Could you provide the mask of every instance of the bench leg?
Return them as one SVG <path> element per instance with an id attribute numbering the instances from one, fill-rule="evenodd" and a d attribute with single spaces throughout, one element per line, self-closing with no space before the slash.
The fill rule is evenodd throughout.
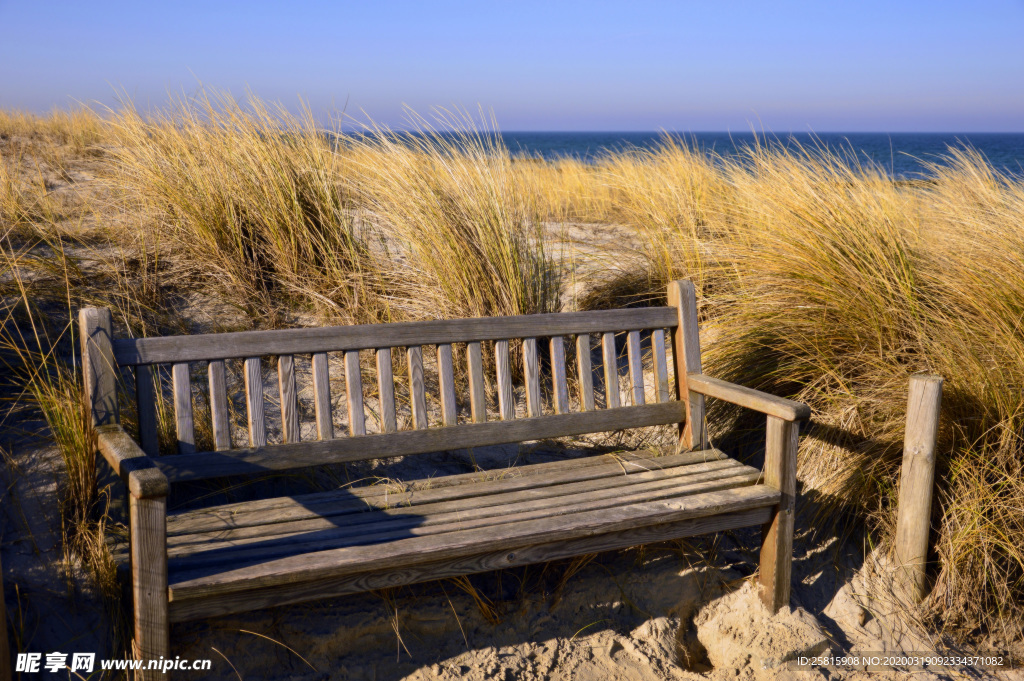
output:
<path id="1" fill-rule="evenodd" d="M 130 539 L 135 658 L 146 661 L 166 658 L 169 653 L 168 590 L 166 540 L 166 497 L 143 499 L 130 495 Z M 145 681 L 167 678 L 163 673 L 144 670 L 136 677 Z"/>
<path id="2" fill-rule="evenodd" d="M 766 484 L 779 489 L 782 495 L 770 521 L 763 526 L 760 559 L 760 597 L 772 614 L 790 603 L 791 575 L 795 506 L 796 465 L 799 424 L 768 415 L 764 475 Z"/>

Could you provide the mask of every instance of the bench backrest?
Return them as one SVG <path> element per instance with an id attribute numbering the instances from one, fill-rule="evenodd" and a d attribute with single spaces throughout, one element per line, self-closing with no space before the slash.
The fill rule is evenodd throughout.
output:
<path id="1" fill-rule="evenodd" d="M 149 456 L 159 456 L 155 376 L 160 366 L 170 366 L 178 456 L 160 458 L 159 465 L 172 482 L 507 443 L 685 422 L 685 446 L 699 447 L 703 428 L 703 399 L 686 391 L 685 374 L 701 371 L 695 300 L 692 283 L 683 281 L 669 287 L 670 307 L 661 307 L 401 323 L 127 339 L 112 339 L 110 312 L 96 307 L 80 311 L 80 321 L 87 396 L 95 424 L 119 423 L 116 384 L 121 370 L 133 371 L 141 446 Z M 234 448 L 228 405 L 227 360 L 242 360 L 241 380 L 245 388 L 249 448 Z M 195 364 L 206 365 L 207 399 L 214 452 L 196 452 L 192 378 Z M 301 441 L 295 357 L 309 356 L 317 439 Z M 276 357 L 281 443 L 268 445 L 262 363 L 265 357 Z M 329 363 L 341 359 L 346 387 L 348 434 L 334 432 Z M 424 377 L 424 345 L 436 352 L 437 399 L 440 407 L 440 427 L 428 427 L 428 398 Z M 408 369 L 407 428 L 399 430 L 392 352 L 404 352 Z M 517 418 L 509 342 L 521 339 L 525 417 Z M 605 400 L 596 400 L 591 359 L 591 338 L 600 338 Z M 360 355 L 374 354 L 377 386 L 369 405 L 365 404 Z M 469 409 L 460 424 L 454 362 L 464 360 Z M 625 332 L 628 385 L 624 399 L 620 387 L 616 335 Z M 645 392 L 641 339 L 649 334 L 654 390 Z M 485 380 L 484 348 L 493 352 L 494 377 Z M 487 384 L 496 392 L 497 414 L 487 414 Z M 566 367 L 566 344 L 575 343 L 576 367 Z M 568 373 L 574 369 L 578 379 L 575 399 L 570 399 Z M 669 346 L 675 363 L 676 386 L 669 385 Z M 549 371 L 542 374 L 542 353 L 549 357 Z M 542 382 L 550 386 L 548 401 L 542 393 Z M 366 420 L 367 407 L 372 405 L 373 418 Z"/>

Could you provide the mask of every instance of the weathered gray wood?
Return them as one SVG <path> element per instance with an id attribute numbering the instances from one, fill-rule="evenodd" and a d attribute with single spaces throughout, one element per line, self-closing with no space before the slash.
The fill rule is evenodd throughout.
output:
<path id="1" fill-rule="evenodd" d="M 677 323 L 675 312 L 669 308 L 654 307 L 614 310 L 560 313 L 385 324 L 242 332 L 138 339 L 119 339 L 114 342 L 114 355 L 120 365 L 149 364 L 196 361 L 244 356 L 294 354 L 404 346 L 602 332 L 609 329 L 643 329 L 672 327 Z"/>
<path id="2" fill-rule="evenodd" d="M 692 282 L 683 280 L 669 283 L 667 294 L 669 305 L 677 310 L 677 319 L 674 324 L 666 325 L 675 327 L 673 331 L 673 353 L 675 361 L 677 398 L 685 403 L 687 416 L 685 424 L 681 424 L 680 439 L 681 446 L 690 449 L 705 449 L 707 440 L 704 419 L 705 400 L 703 395 L 690 391 L 688 385 L 688 374 L 701 374 L 701 355 L 695 289 Z"/>
<path id="3" fill-rule="evenodd" d="M 80 342 L 86 402 L 93 426 L 108 425 L 119 423 L 119 414 L 117 396 L 117 377 L 114 352 L 112 348 L 112 320 L 110 310 L 106 308 L 85 308 L 79 311 Z"/>
<path id="4" fill-rule="evenodd" d="M 606 402 L 606 407 L 610 409 L 621 407 L 620 385 L 618 371 L 618 360 L 614 332 L 605 332 L 602 337 L 602 356 L 604 371 Z"/>
<path id="5" fill-rule="evenodd" d="M 943 378 L 930 375 L 915 375 L 910 378 L 904 446 L 900 483 L 897 528 L 895 546 L 902 587 L 912 600 L 918 602 L 926 596 L 926 575 L 935 466 L 935 454 L 941 404 Z"/>
<path id="6" fill-rule="evenodd" d="M 482 423 L 486 421 L 486 393 L 481 343 L 476 341 L 467 344 L 467 360 L 472 421 L 476 423 Z"/>
<path id="7" fill-rule="evenodd" d="M 768 415 L 764 475 L 765 485 L 778 490 L 781 494 L 778 506 L 774 509 L 771 520 L 763 526 L 760 559 L 760 596 L 766 607 L 773 613 L 790 602 L 791 579 L 796 490 L 796 467 L 799 423 Z"/>
<path id="8" fill-rule="evenodd" d="M 177 447 L 179 454 L 191 454 L 196 451 L 194 431 L 191 383 L 188 364 L 179 363 L 172 366 L 172 377 L 173 399 L 177 440 Z"/>
<path id="9" fill-rule="evenodd" d="M 226 368 L 223 360 L 214 360 L 208 363 L 208 380 L 209 388 L 212 426 L 215 449 L 219 451 L 229 450 L 232 446 L 226 387 Z"/>
<path id="10" fill-rule="evenodd" d="M 540 383 L 540 371 L 537 342 L 536 338 L 524 338 L 523 343 L 523 351 L 524 373 L 527 413 L 527 417 L 537 417 L 542 415 L 542 405 Z"/>
<path id="11" fill-rule="evenodd" d="M 168 481 L 164 474 L 158 470 L 152 458 L 148 457 L 119 424 L 96 427 L 98 450 L 114 471 L 126 481 L 130 493 L 138 498 L 166 497 L 169 489 Z"/>
<path id="12" fill-rule="evenodd" d="M 632 404 L 637 405 L 645 404 L 644 385 L 640 333 L 639 331 L 634 330 L 627 333 L 627 350 L 631 392 L 632 396 Z"/>
<path id="13" fill-rule="evenodd" d="M 382 433 L 392 433 L 397 432 L 396 406 L 395 398 L 391 348 L 381 348 L 376 351 L 376 362 L 380 407 L 381 429 Z"/>
<path id="14" fill-rule="evenodd" d="M 655 385 L 655 389 L 658 402 L 667 402 L 670 398 L 670 389 L 668 373 L 668 365 L 666 347 L 665 332 L 661 329 L 655 329 L 651 335 Z"/>
<path id="15" fill-rule="evenodd" d="M 413 420 L 413 428 L 418 429 L 426 429 L 428 425 L 422 352 L 422 346 L 416 345 L 407 348 L 407 353 L 409 369 L 411 409 Z"/>
<path id="16" fill-rule="evenodd" d="M 300 442 L 300 435 L 298 409 L 294 364 L 294 357 L 290 355 L 279 355 L 278 360 L 278 374 L 280 406 L 282 425 L 282 436 L 284 443 Z"/>
<path id="17" fill-rule="evenodd" d="M 804 420 L 810 417 L 810 408 L 802 403 L 782 398 L 760 391 L 700 374 L 691 374 L 687 377 L 688 391 L 724 400 L 728 402 L 788 421 Z"/>
<path id="18" fill-rule="evenodd" d="M 499 410 L 501 419 L 507 421 L 515 418 L 515 401 L 512 383 L 508 340 L 502 339 L 495 342 L 497 390 L 498 394 Z"/>
<path id="19" fill-rule="evenodd" d="M 591 361 L 590 338 L 589 334 L 579 334 L 576 339 L 577 357 L 577 364 L 581 397 L 581 407 L 583 411 L 594 411 L 596 408 L 594 394 L 593 373 Z"/>
<path id="20" fill-rule="evenodd" d="M 526 545 L 569 540 L 601 533 L 623 531 L 694 518 L 732 513 L 777 505 L 779 492 L 760 484 L 679 498 L 632 504 L 585 513 L 508 523 L 497 528 L 487 527 L 436 535 L 413 537 L 365 546 L 344 548 L 271 560 L 255 565 L 229 569 L 217 569 L 214 574 L 190 574 L 186 572 L 176 575 L 173 590 L 174 598 L 195 598 L 221 593 L 302 582 L 373 570 L 394 568 L 412 563 L 425 563 L 485 552 L 511 549 Z"/>
<path id="21" fill-rule="evenodd" d="M 134 619 L 134 645 L 137 659 L 154 660 L 169 656 L 168 571 L 165 538 L 166 497 L 141 499 L 130 494 L 129 500 L 131 560 L 132 572 L 131 581 Z M 142 677 L 148 679 L 161 677 L 146 671 Z"/>
<path id="22" fill-rule="evenodd" d="M 560 335 L 550 338 L 550 347 L 552 370 L 553 396 L 554 409 L 556 414 L 570 413 L 569 405 L 564 340 Z"/>
<path id="23" fill-rule="evenodd" d="M 142 448 L 148 456 L 159 456 L 159 429 L 157 411 L 155 387 L 152 373 L 153 369 L 147 365 L 139 365 L 135 371 L 136 397 L 139 435 Z"/>
<path id="24" fill-rule="evenodd" d="M 171 585 L 171 621 L 178 622 L 344 595 L 461 575 L 557 560 L 580 555 L 758 525 L 766 521 L 770 512 L 766 507 L 751 510 L 635 528 L 624 531 L 601 533 L 592 536 L 474 554 L 438 562 L 408 564 L 388 570 L 376 570 L 255 590 L 245 590 L 188 599 Z"/>
<path id="25" fill-rule="evenodd" d="M 454 428 L 408 431 L 326 441 L 275 445 L 267 447 L 216 453 L 210 452 L 186 456 L 163 457 L 155 463 L 174 482 L 232 475 L 240 475 L 362 460 L 508 443 L 679 422 L 683 415 L 682 403 L 673 402 L 590 412 L 543 416 L 538 418 L 464 425 Z"/>
<path id="26" fill-rule="evenodd" d="M 312 354 L 312 367 L 315 411 L 318 440 L 329 440 L 334 438 L 333 412 L 332 407 L 330 387 L 329 360 L 326 352 Z M 390 366 L 390 349 L 388 349 L 389 364 Z M 393 413 L 393 392 L 392 394 L 392 415 Z"/>
<path id="27" fill-rule="evenodd" d="M 259 357 L 250 357 L 245 359 L 244 366 L 249 439 L 250 447 L 262 447 L 266 445 L 266 436 L 264 410 L 263 382 L 261 368 L 261 361 Z"/>
<path id="28" fill-rule="evenodd" d="M 350 436 L 360 436 L 366 434 L 364 405 L 359 352 L 355 350 L 344 352 L 344 366 L 346 381 L 349 426 Z"/>
<path id="29" fill-rule="evenodd" d="M 437 345 L 437 355 L 439 382 L 439 388 L 441 399 L 442 420 L 443 426 L 454 426 L 458 424 L 457 413 L 457 406 L 452 349 L 451 344 L 443 343 Z"/>

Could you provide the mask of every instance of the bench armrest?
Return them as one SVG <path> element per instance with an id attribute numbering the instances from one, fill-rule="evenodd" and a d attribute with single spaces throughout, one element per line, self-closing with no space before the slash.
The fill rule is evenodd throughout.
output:
<path id="1" fill-rule="evenodd" d="M 155 462 L 145 454 L 135 441 L 128 435 L 120 425 L 97 426 L 98 446 L 100 452 L 112 467 L 125 481 L 132 495 L 140 499 L 166 497 L 169 491 L 169 485 L 166 477 L 156 466 Z"/>
<path id="2" fill-rule="evenodd" d="M 776 396 L 760 391 L 697 373 L 687 374 L 687 387 L 691 391 L 722 400 L 791 422 L 808 419 L 811 413 L 808 405 Z"/>

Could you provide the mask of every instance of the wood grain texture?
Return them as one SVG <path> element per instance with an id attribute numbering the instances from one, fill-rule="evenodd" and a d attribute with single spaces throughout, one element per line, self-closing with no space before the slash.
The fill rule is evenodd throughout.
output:
<path id="1" fill-rule="evenodd" d="M 627 352 L 629 371 L 631 395 L 633 405 L 641 405 L 645 403 L 644 386 L 644 378 L 642 360 L 640 332 L 636 330 L 627 332 Z"/>
<path id="2" fill-rule="evenodd" d="M 670 387 L 668 373 L 668 365 L 665 334 L 663 329 L 655 329 L 651 335 L 656 399 L 658 403 L 670 400 Z"/>
<path id="3" fill-rule="evenodd" d="M 552 372 L 553 396 L 553 405 L 556 414 L 564 414 L 570 411 L 569 405 L 564 340 L 560 335 L 550 338 L 550 349 Z"/>
<path id="4" fill-rule="evenodd" d="M 667 293 L 669 305 L 677 310 L 677 319 L 673 327 L 673 353 L 675 364 L 677 398 L 685 403 L 687 417 L 685 423 L 680 424 L 680 445 L 689 449 L 706 449 L 705 407 L 703 395 L 689 390 L 687 378 L 689 374 L 701 374 L 701 355 L 695 289 L 693 282 L 684 280 L 669 283 Z"/>
<path id="5" fill-rule="evenodd" d="M 594 395 L 593 374 L 591 359 L 590 338 L 589 334 L 579 334 L 576 339 L 577 359 L 577 365 L 580 389 L 581 407 L 582 411 L 594 411 L 596 407 Z"/>
<path id="6" fill-rule="evenodd" d="M 381 429 L 382 433 L 392 433 L 397 432 L 397 421 L 391 348 L 381 348 L 375 351 L 380 407 Z"/>
<path id="7" fill-rule="evenodd" d="M 88 410 L 91 415 L 91 421 L 93 426 L 119 424 L 119 413 L 117 395 L 117 366 L 115 362 L 115 354 L 112 348 L 113 335 L 111 314 L 108 308 L 83 308 L 79 313 L 80 349 L 82 360 L 85 394 Z"/>
<path id="8" fill-rule="evenodd" d="M 507 421 L 515 419 L 515 400 L 512 383 L 509 346 L 509 340 L 503 339 L 495 342 L 497 388 L 500 419 Z"/>
<path id="9" fill-rule="evenodd" d="M 182 363 L 172 365 L 172 380 L 173 400 L 177 441 L 177 449 L 180 454 L 191 454 L 196 451 L 194 429 L 191 382 L 188 364 Z"/>
<path id="10" fill-rule="evenodd" d="M 132 602 L 133 606 L 136 659 L 151 660 L 169 656 L 168 573 L 165 538 L 166 498 L 140 499 L 131 494 L 129 498 Z M 142 677 L 148 680 L 161 677 L 148 672 Z"/>
<path id="11" fill-rule="evenodd" d="M 329 440 L 334 438 L 333 410 L 332 405 L 328 354 L 323 353 L 312 353 L 312 366 L 315 414 L 317 429 L 318 440 Z"/>
<path id="12" fill-rule="evenodd" d="M 294 362 L 294 355 L 279 355 L 278 360 L 278 375 L 280 406 L 282 426 L 282 440 L 287 443 L 299 442 L 301 440 L 300 433 Z"/>
<path id="13" fill-rule="evenodd" d="M 349 428 L 350 436 L 361 436 L 366 434 L 364 402 L 359 352 L 355 350 L 344 352 L 344 368 L 346 380 L 346 395 L 348 408 Z"/>
<path id="14" fill-rule="evenodd" d="M 155 387 L 152 372 L 152 367 L 143 365 L 135 368 L 135 381 L 139 436 L 143 451 L 150 456 L 159 456 L 159 426 L 158 422 Z"/>
<path id="15" fill-rule="evenodd" d="M 724 400 L 728 402 L 788 421 L 804 420 L 810 417 L 810 408 L 805 404 L 779 397 L 760 391 L 700 374 L 691 374 L 687 377 L 688 391 Z"/>
<path id="16" fill-rule="evenodd" d="M 774 509 L 771 519 L 762 527 L 762 543 L 760 557 L 760 594 L 762 601 L 772 614 L 780 608 L 789 605 L 790 601 L 796 490 L 796 465 L 799 423 L 768 415 L 764 475 L 765 485 L 779 491 L 781 495 L 778 506 Z"/>
<path id="17" fill-rule="evenodd" d="M 250 447 L 266 447 L 266 435 L 264 409 L 263 383 L 260 357 L 249 357 L 244 360 L 244 365 L 247 412 Z"/>
<path id="18" fill-rule="evenodd" d="M 298 354 L 420 345 L 601 332 L 610 329 L 644 329 L 673 327 L 676 323 L 676 313 L 669 308 L 654 307 L 582 312 L 576 312 L 415 322 L 259 331 L 117 340 L 113 344 L 114 355 L 121 366 L 194 361 L 263 355 Z"/>
<path id="19" fill-rule="evenodd" d="M 206 452 L 187 456 L 161 457 L 155 464 L 174 482 L 203 479 L 231 475 L 242 475 L 385 457 L 400 456 L 599 432 L 605 432 L 644 426 L 677 423 L 684 416 L 681 402 L 673 402 L 590 412 L 543 416 L 536 418 L 461 425 L 457 428 L 405 431 L 389 434 L 372 434 L 357 438 L 275 445 L 228 452 Z"/>
<path id="20" fill-rule="evenodd" d="M 934 483 L 936 442 L 938 433 L 943 381 L 939 376 L 915 375 L 910 378 L 904 446 L 899 493 L 898 518 L 895 546 L 901 586 L 914 602 L 920 602 L 926 594 L 927 585 L 926 572 L 932 513 L 932 499 Z"/>
<path id="21" fill-rule="evenodd" d="M 618 360 L 614 332 L 607 332 L 602 335 L 602 359 L 604 371 L 606 405 L 607 409 L 619 408 L 621 404 L 620 385 L 618 371 Z"/>
<path id="22" fill-rule="evenodd" d="M 208 378 L 212 427 L 215 450 L 222 451 L 231 449 L 232 444 L 226 387 L 226 368 L 223 360 L 215 360 L 208 363 Z"/>
<path id="23" fill-rule="evenodd" d="M 170 613 L 172 622 L 178 622 L 344 595 L 461 575 L 557 560 L 585 554 L 626 548 L 637 545 L 759 525 L 765 522 L 770 512 L 765 507 L 703 518 L 664 523 L 624 531 L 600 533 L 588 537 L 515 547 L 510 550 L 484 552 L 436 562 L 413 563 L 388 570 L 377 570 L 289 584 L 262 589 L 244 590 L 189 599 L 171 587 Z"/>
<path id="24" fill-rule="evenodd" d="M 98 450 L 117 474 L 126 481 L 130 493 L 138 498 L 164 497 L 168 494 L 169 486 L 167 478 L 156 466 L 154 460 L 146 455 L 139 446 L 123 429 L 119 424 L 96 427 Z"/>
<path id="25" fill-rule="evenodd" d="M 523 343 L 523 358 L 527 413 L 527 417 L 537 417 L 543 414 L 540 381 L 540 371 L 537 338 L 524 338 Z"/>
<path id="26" fill-rule="evenodd" d="M 422 346 L 416 345 L 407 348 L 407 353 L 409 369 L 410 395 L 413 424 L 414 429 L 426 429 L 428 424 L 422 351 Z"/>
<path id="27" fill-rule="evenodd" d="M 473 423 L 486 423 L 486 392 L 481 343 L 477 341 L 467 343 L 467 363 L 469 382 L 471 414 Z"/>
<path id="28" fill-rule="evenodd" d="M 455 426 L 458 422 L 458 418 L 452 347 L 449 343 L 437 344 L 437 356 L 439 383 L 441 402 L 442 422 L 444 426 Z"/>

